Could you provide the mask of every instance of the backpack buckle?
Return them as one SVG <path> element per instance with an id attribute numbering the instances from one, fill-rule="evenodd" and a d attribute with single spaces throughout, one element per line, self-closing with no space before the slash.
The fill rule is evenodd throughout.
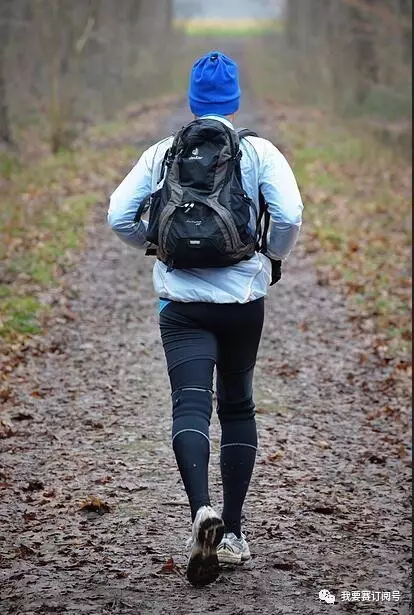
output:
<path id="1" fill-rule="evenodd" d="M 189 202 L 181 204 L 175 206 L 184 209 L 184 213 L 187 214 L 192 210 L 195 205 L 194 202 Z"/>

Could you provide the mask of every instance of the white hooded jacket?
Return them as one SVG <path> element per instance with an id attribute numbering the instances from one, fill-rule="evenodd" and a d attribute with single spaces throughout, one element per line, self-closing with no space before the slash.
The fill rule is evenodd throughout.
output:
<path id="1" fill-rule="evenodd" d="M 291 168 L 282 153 L 269 140 L 250 136 L 241 140 L 241 170 L 244 190 L 259 210 L 259 186 L 268 205 L 271 220 L 268 238 L 268 256 L 273 259 L 286 259 L 297 240 L 301 224 L 303 205 L 297 184 Z M 271 279 L 271 264 L 269 258 L 263 254 L 257 253 L 250 259 L 225 268 L 191 269 L 167 271 L 167 266 L 159 260 L 154 261 L 153 280 L 155 291 L 161 299 L 183 302 L 244 303 L 266 296 Z M 139 204 L 162 184 L 157 184 L 165 152 L 172 145 L 173 136 L 157 143 L 145 151 L 137 163 L 111 196 L 107 222 L 124 242 L 135 248 L 144 248 L 147 244 L 145 237 L 147 225 L 146 220 L 134 221 Z M 207 117 L 221 121 L 232 128 L 232 124 L 223 116 L 205 115 Z"/>

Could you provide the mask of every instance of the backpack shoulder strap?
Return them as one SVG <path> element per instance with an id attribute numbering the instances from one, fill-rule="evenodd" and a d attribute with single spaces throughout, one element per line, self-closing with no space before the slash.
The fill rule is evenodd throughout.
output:
<path id="1" fill-rule="evenodd" d="M 267 252 L 267 237 L 270 224 L 270 216 L 265 198 L 259 187 L 259 214 L 257 220 L 256 231 L 257 237 L 256 250 L 265 253 Z M 240 140 L 249 136 L 257 137 L 259 136 L 256 132 L 246 128 L 241 128 L 237 130 Z"/>
<path id="2" fill-rule="evenodd" d="M 166 151 L 163 158 L 160 170 L 160 172 L 157 182 L 158 185 L 160 183 L 164 176 L 167 161 L 171 153 L 171 147 L 166 150 Z"/>
<path id="3" fill-rule="evenodd" d="M 239 144 L 245 136 L 257 136 L 257 134 L 250 130 L 246 128 L 240 128 L 235 131 L 237 133 L 239 140 Z M 236 174 L 239 181 L 240 185 L 242 185 L 242 181 L 241 170 L 240 165 L 241 153 L 240 153 L 238 162 L 237 163 L 235 169 Z"/>
<path id="4" fill-rule="evenodd" d="M 171 145 L 165 152 L 162 162 L 159 177 L 157 183 L 159 184 L 164 177 L 165 171 L 167 167 L 167 171 L 171 166 L 174 159 L 177 153 L 178 143 L 182 133 L 185 127 L 182 127 L 181 129 L 171 135 L 173 141 Z"/>
<path id="5" fill-rule="evenodd" d="M 237 131 L 240 140 L 248 136 L 251 136 L 258 137 L 258 134 L 255 132 L 247 128 L 241 128 L 237 130 Z"/>

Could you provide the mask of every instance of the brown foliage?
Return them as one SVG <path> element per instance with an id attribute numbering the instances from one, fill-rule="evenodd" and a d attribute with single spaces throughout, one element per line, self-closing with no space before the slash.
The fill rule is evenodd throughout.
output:
<path id="1" fill-rule="evenodd" d="M 337 109 L 354 111 L 359 109 L 366 113 L 381 112 L 386 118 L 410 117 L 411 75 L 412 13 L 411 2 L 404 0 L 310 0 L 305 3 L 300 0 L 290 0 L 287 4 L 287 19 L 286 38 L 290 67 L 296 74 L 298 87 L 302 95 L 309 98 L 309 94 L 324 102 L 328 100 Z"/>
<path id="2" fill-rule="evenodd" d="M 12 112 L 11 120 L 20 126 L 39 114 L 47 121 L 43 128 L 48 137 L 52 152 L 69 147 L 85 122 L 110 115 L 132 101 L 159 93 L 165 86 L 171 56 L 172 34 L 172 0 L 124 0 L 118 3 L 111 0 L 37 0 L 14 0 L 12 4 L 3 2 L 0 11 L 0 37 L 3 43 L 0 53 L 0 138 L 8 139 L 10 134 L 6 96 Z"/>

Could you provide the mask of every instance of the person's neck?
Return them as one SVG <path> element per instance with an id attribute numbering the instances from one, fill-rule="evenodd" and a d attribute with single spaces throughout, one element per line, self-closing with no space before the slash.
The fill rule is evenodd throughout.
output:
<path id="1" fill-rule="evenodd" d="M 194 116 L 195 119 L 200 119 L 200 117 L 211 116 L 224 117 L 222 118 L 226 119 L 232 123 L 234 122 L 235 116 L 234 114 L 230 115 L 224 115 L 216 113 L 208 113 L 201 116 Z"/>

